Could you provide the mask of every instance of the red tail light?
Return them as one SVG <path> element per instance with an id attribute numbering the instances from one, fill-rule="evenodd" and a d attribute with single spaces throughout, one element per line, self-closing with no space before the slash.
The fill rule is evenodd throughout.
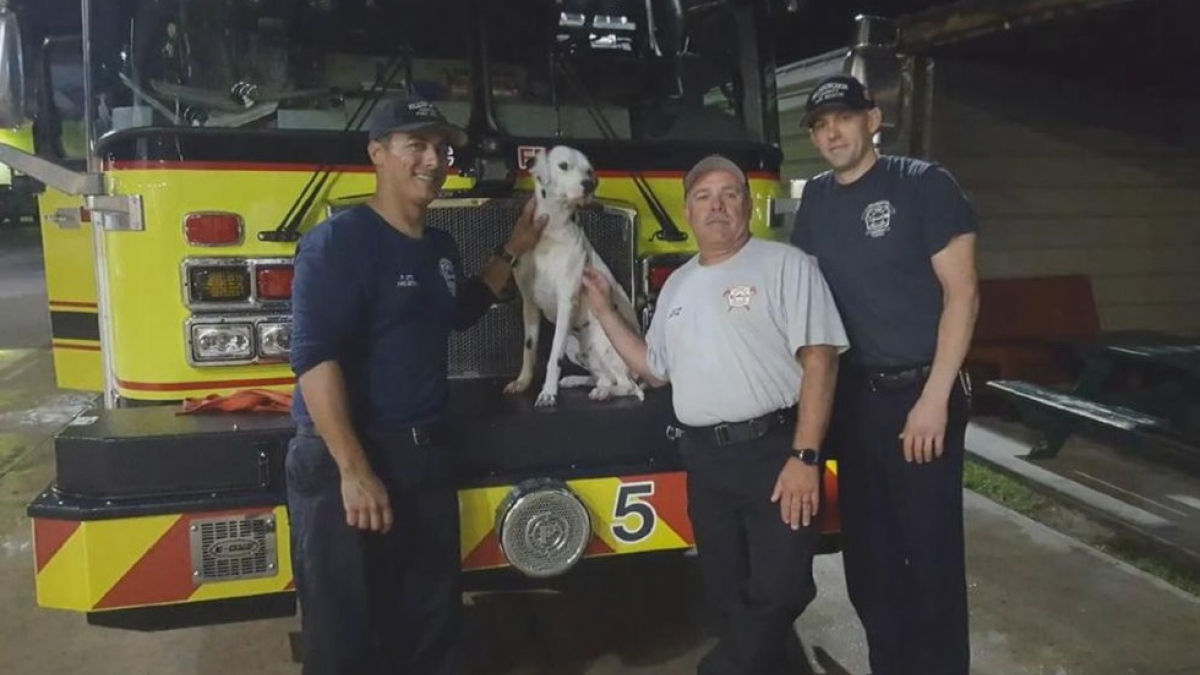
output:
<path id="1" fill-rule="evenodd" d="M 290 266 L 266 266 L 257 268 L 256 274 L 257 278 L 258 298 L 266 300 L 285 300 L 291 298 L 294 269 Z"/>
<path id="2" fill-rule="evenodd" d="M 243 221 L 240 215 L 231 213 L 217 213 L 193 213 L 186 216 L 184 222 L 185 235 L 189 244 L 208 246 L 233 245 L 242 242 Z"/>
<path id="3" fill-rule="evenodd" d="M 655 294 L 660 292 L 670 274 L 676 270 L 677 266 L 653 265 L 649 268 L 648 277 L 648 289 L 650 293 Z"/>
<path id="4" fill-rule="evenodd" d="M 672 273 L 689 260 L 691 256 L 671 254 L 651 257 L 644 261 L 646 291 L 648 295 L 654 296 L 659 293 Z"/>

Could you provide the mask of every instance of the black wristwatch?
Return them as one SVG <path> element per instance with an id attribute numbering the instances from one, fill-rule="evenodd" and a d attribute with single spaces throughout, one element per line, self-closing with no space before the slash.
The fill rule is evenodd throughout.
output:
<path id="1" fill-rule="evenodd" d="M 494 251 L 494 255 L 502 259 L 511 267 L 515 267 L 518 261 L 517 257 L 508 252 L 504 244 L 500 244 Z"/>
<path id="2" fill-rule="evenodd" d="M 820 452 L 815 449 L 793 449 L 789 450 L 789 457 L 794 457 L 798 459 L 803 463 L 810 466 L 817 466 L 820 461 Z"/>

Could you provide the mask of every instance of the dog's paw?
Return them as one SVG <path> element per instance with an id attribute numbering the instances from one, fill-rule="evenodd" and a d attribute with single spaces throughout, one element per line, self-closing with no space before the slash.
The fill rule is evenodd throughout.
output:
<path id="1" fill-rule="evenodd" d="M 611 395 L 620 397 L 629 396 L 635 396 L 640 400 L 644 400 L 644 394 L 641 386 L 636 383 L 631 381 L 614 386 L 611 391 Z"/>
<path id="2" fill-rule="evenodd" d="M 607 400 L 612 394 L 612 390 L 608 387 L 602 386 L 598 386 L 589 391 L 589 397 L 591 400 L 600 401 Z"/>
<path id="3" fill-rule="evenodd" d="M 563 376 L 559 381 L 559 388 L 571 388 L 591 386 L 595 384 L 595 378 L 590 376 L 582 375 Z"/>
<path id="4" fill-rule="evenodd" d="M 529 388 L 530 381 L 528 380 L 517 379 L 507 384 L 504 388 L 504 393 L 509 394 L 517 394 L 525 392 Z"/>
<path id="5" fill-rule="evenodd" d="M 556 393 L 542 391 L 538 396 L 535 403 L 535 407 L 548 407 L 555 406 L 557 402 L 557 397 Z"/>

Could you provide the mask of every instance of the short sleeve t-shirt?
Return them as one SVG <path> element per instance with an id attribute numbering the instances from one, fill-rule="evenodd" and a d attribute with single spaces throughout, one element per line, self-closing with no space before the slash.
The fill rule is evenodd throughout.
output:
<path id="1" fill-rule="evenodd" d="M 399 232 L 368 206 L 360 205 L 342 212 L 308 232 L 299 243 L 295 260 L 291 364 L 298 377 L 321 362 L 335 360 L 343 369 L 354 423 L 365 430 L 388 431 L 441 418 L 448 400 L 447 369 L 448 335 L 454 323 L 462 278 L 457 247 L 447 232 L 427 227 L 419 240 Z M 299 421 L 311 422 L 301 390 L 297 385 L 292 414 Z"/>
<path id="2" fill-rule="evenodd" d="M 930 259 L 959 235 L 978 231 L 973 209 L 953 177 L 940 166 L 912 158 L 883 156 L 858 181 L 840 186 L 829 171 L 806 182 L 795 223 L 791 242 L 816 258 L 830 286 L 851 341 L 850 358 L 858 364 L 875 367 L 909 367 L 933 362 L 944 295 Z"/>
<path id="3" fill-rule="evenodd" d="M 813 259 L 790 245 L 751 238 L 734 256 L 716 265 L 700 265 L 698 255 L 672 274 L 661 292 L 647 336 L 648 364 L 657 378 L 671 381 L 675 414 L 682 424 L 693 426 L 742 421 L 796 404 L 803 373 L 795 354 L 806 345 L 833 345 L 843 352 L 849 343 L 828 287 Z"/>

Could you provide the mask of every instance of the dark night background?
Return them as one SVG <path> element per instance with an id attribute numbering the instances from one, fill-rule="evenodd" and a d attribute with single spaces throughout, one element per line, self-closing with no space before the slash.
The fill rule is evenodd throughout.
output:
<path id="1" fill-rule="evenodd" d="M 777 23 L 771 35 L 778 51 L 778 62 L 782 64 L 833 49 L 847 43 L 851 34 L 854 16 L 863 13 L 892 17 L 933 5 L 946 4 L 946 0 L 881 0 L 850 2 L 843 0 L 803 0 L 797 13 L 789 15 Z M 79 0 L 15 0 L 15 6 L 24 25 L 38 35 L 79 32 Z"/>
<path id="2" fill-rule="evenodd" d="M 1195 28 L 1200 25 L 1200 3 L 1196 0 L 1141 0 L 1029 27 L 1023 27 L 937 48 L 936 57 L 988 61 L 1084 80 L 1103 79 L 1116 88 L 1131 94 L 1144 91 L 1200 94 L 1200 79 L 1192 75 L 1200 61 L 1200 40 L 1195 39 Z M 778 66 L 847 45 L 852 36 L 854 16 L 864 13 L 892 18 L 955 2 L 948 0 L 795 0 L 800 10 L 776 20 L 768 32 L 775 46 Z M 28 32 L 35 35 L 79 33 L 79 0 L 11 0 Z M 102 6 L 106 0 L 92 0 Z"/>

